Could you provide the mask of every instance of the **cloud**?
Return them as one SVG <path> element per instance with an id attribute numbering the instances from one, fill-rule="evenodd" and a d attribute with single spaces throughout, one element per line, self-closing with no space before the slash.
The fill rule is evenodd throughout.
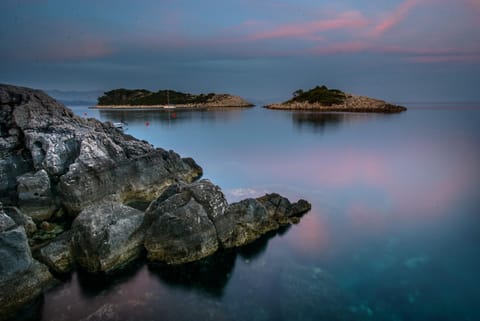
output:
<path id="1" fill-rule="evenodd" d="M 114 53 L 116 51 L 104 41 L 97 39 L 88 39 L 75 42 L 74 44 L 70 43 L 59 43 L 59 42 L 50 44 L 35 53 L 38 59 L 50 61 L 55 61 L 78 60 L 99 58 L 108 56 Z"/>
<path id="2" fill-rule="evenodd" d="M 316 39 L 320 32 L 342 29 L 351 29 L 365 27 L 369 22 L 363 15 L 363 14 L 357 11 L 350 11 L 341 13 L 336 17 L 332 19 L 321 19 L 313 21 L 296 23 L 281 25 L 266 31 L 262 31 L 251 34 L 248 38 L 252 40 L 261 40 L 281 38 L 297 38 Z"/>
<path id="3" fill-rule="evenodd" d="M 407 16 L 412 9 L 420 3 L 420 0 L 406 0 L 399 5 L 395 10 L 384 15 L 384 17 L 377 23 L 372 32 L 372 36 L 377 37 L 382 35 L 402 22 Z"/>

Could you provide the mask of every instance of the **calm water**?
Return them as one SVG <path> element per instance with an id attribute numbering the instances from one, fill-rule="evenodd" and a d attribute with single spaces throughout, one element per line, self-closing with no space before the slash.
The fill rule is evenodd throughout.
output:
<path id="1" fill-rule="evenodd" d="M 125 120 L 129 124 L 127 133 L 167 149 L 173 149 L 183 156 L 191 156 L 204 168 L 205 176 L 221 186 L 230 202 L 275 191 L 294 200 L 301 197 L 312 202 L 313 208 L 299 224 L 270 235 L 245 248 L 215 256 L 201 263 L 174 269 L 140 263 L 111 279 L 95 279 L 75 272 L 65 283 L 47 293 L 42 307 L 43 320 L 73 320 L 82 318 L 101 307 L 110 308 L 127 320 L 436 320 L 480 320 L 480 136 L 480 104 L 410 104 L 411 110 L 398 115 L 338 114 L 317 114 L 271 111 L 260 108 L 210 112 L 114 111 L 89 110 L 85 107 L 72 107 L 78 115 L 113 121 Z"/>

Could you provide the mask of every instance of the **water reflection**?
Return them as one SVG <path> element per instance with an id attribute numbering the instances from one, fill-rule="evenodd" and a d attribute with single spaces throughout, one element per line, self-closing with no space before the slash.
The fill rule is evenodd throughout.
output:
<path id="1" fill-rule="evenodd" d="M 296 128 L 301 129 L 310 129 L 316 132 L 323 132 L 328 129 L 332 129 L 344 124 L 348 124 L 366 121 L 381 117 L 388 117 L 389 115 L 370 114 L 348 113 L 320 112 L 307 112 L 303 111 L 301 112 L 294 112 L 291 114 L 293 122 Z"/>
<path id="2" fill-rule="evenodd" d="M 236 253 L 232 251 L 222 251 L 199 261 L 177 266 L 173 266 L 159 263 L 158 264 L 152 263 L 148 264 L 150 274 L 157 277 L 165 284 L 174 288 L 181 288 L 187 290 L 195 290 L 205 294 L 211 295 L 215 297 L 221 297 L 224 293 L 224 289 L 232 274 L 235 265 L 236 257 Z"/>
<path id="3" fill-rule="evenodd" d="M 321 113 L 281 113 L 256 108 L 249 110 L 223 112 L 179 111 L 176 119 L 161 111 L 96 111 L 103 120 L 119 121 L 123 119 L 130 123 L 129 133 L 162 147 L 167 146 L 195 158 L 206 169 L 207 177 L 221 186 L 231 201 L 276 190 L 292 199 L 302 197 L 312 201 L 313 209 L 297 224 L 279 234 L 271 234 L 244 248 L 220 254 L 198 264 L 182 267 L 145 265 L 117 282 L 73 275 L 71 280 L 47 294 L 42 313 L 45 320 L 66 320 L 84 317 L 108 302 L 124 308 L 137 319 L 190 320 L 335 320 L 350 312 L 355 313 L 355 320 L 477 320 L 479 315 L 475 309 L 480 298 L 478 242 L 480 224 L 478 206 L 480 152 L 478 146 L 480 111 L 410 110 L 400 115 L 388 115 Z M 329 135 L 317 136 L 327 130 Z"/>
<path id="4" fill-rule="evenodd" d="M 199 110 L 177 109 L 173 110 L 149 109 L 135 110 L 137 109 L 117 110 L 98 110 L 101 118 L 104 121 L 118 122 L 123 121 L 133 125 L 143 125 L 148 121 L 149 125 L 160 124 L 174 124 L 180 122 L 191 122 L 196 121 L 217 122 L 219 121 L 224 122 L 233 120 L 241 117 L 241 112 L 245 109 L 239 108 L 229 108 L 227 109 L 219 109 L 211 110 L 205 109 Z"/>
<path id="5" fill-rule="evenodd" d="M 189 290 L 195 289 L 201 293 L 210 295 L 216 297 L 222 297 L 224 294 L 224 290 L 232 275 L 238 255 L 248 261 L 252 261 L 260 257 L 267 249 L 269 240 L 278 235 L 282 235 L 287 232 L 289 226 L 281 228 L 277 231 L 267 233 L 252 243 L 236 249 L 222 250 L 211 256 L 198 261 L 186 264 L 175 266 L 158 263 L 149 263 L 148 267 L 151 274 L 156 276 L 163 282 L 171 287 Z"/>

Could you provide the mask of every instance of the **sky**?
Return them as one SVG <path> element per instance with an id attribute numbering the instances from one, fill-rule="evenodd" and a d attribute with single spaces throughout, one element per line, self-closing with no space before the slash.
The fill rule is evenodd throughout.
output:
<path id="1" fill-rule="evenodd" d="M 195 93 L 208 92 L 226 92 L 265 101 L 290 97 L 293 90 L 323 85 L 352 93 L 372 96 L 396 102 L 425 101 L 480 101 L 480 0 L 341 0 L 333 1 L 311 0 L 209 0 L 196 1 L 176 0 L 81 0 L 0 0 L 0 82 L 51 90 L 109 90 L 115 88 L 171 89 Z"/>

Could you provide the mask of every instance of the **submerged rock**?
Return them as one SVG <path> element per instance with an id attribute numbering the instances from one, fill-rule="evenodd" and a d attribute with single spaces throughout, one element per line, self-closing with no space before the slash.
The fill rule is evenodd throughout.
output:
<path id="1" fill-rule="evenodd" d="M 124 265 L 139 256 L 143 248 L 144 235 L 141 231 L 141 227 L 144 217 L 144 213 L 133 208 L 123 205 L 113 198 L 92 205 L 86 208 L 77 216 L 72 225 L 72 239 L 71 241 L 72 251 L 75 261 L 86 270 L 90 272 L 110 272 Z"/>

